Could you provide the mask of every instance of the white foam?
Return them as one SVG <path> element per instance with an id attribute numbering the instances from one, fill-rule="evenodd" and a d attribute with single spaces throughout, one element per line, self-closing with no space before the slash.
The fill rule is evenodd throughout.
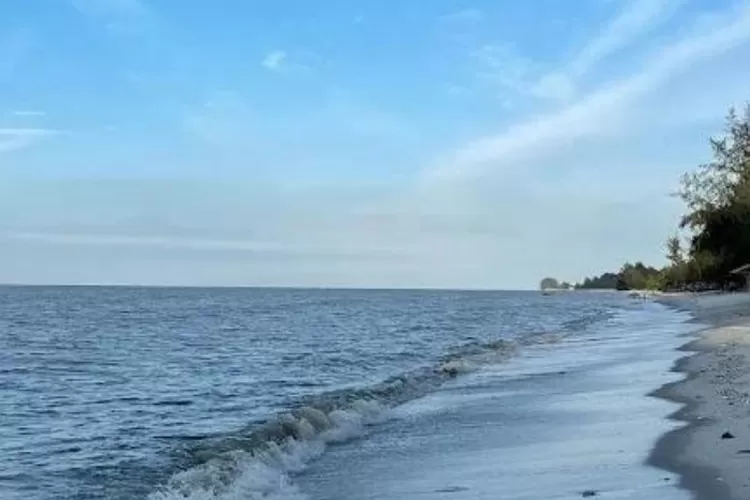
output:
<path id="1" fill-rule="evenodd" d="M 221 454 L 205 463 L 178 473 L 171 477 L 167 484 L 149 496 L 149 500 L 298 500 L 306 498 L 295 485 L 290 476 L 301 471 L 312 461 L 324 452 L 328 444 L 343 442 L 360 437 L 366 432 L 366 426 L 387 419 L 387 408 L 374 401 L 358 400 L 347 409 L 334 410 L 327 414 L 315 408 L 305 407 L 296 411 L 297 416 L 286 414 L 278 415 L 278 423 L 293 430 L 296 437 L 289 437 L 281 443 L 269 442 L 262 449 L 251 452 L 236 450 Z"/>

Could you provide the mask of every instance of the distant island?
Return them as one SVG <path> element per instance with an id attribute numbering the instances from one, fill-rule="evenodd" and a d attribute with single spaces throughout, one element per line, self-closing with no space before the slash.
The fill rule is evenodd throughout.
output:
<path id="1" fill-rule="evenodd" d="M 628 290 L 697 291 L 716 289 L 731 290 L 747 287 L 750 274 L 750 104 L 747 104 L 740 115 L 732 107 L 727 117 L 724 135 L 709 139 L 713 155 L 712 160 L 683 175 L 677 195 L 685 204 L 686 212 L 682 217 L 676 234 L 667 239 L 665 246 L 667 264 L 659 269 L 640 262 L 624 264 L 618 272 L 606 272 L 598 276 L 588 277 L 573 287 L 580 290 L 599 289 Z M 544 278 L 541 286 L 557 283 L 552 278 Z"/>
<path id="2" fill-rule="evenodd" d="M 547 290 L 569 290 L 573 288 L 572 284 L 565 282 L 558 282 L 558 279 L 547 277 L 542 279 L 539 286 L 540 290 L 544 291 Z"/>

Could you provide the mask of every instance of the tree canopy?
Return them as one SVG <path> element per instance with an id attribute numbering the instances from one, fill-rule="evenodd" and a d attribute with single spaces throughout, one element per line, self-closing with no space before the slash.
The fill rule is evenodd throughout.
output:
<path id="1" fill-rule="evenodd" d="M 606 272 L 599 276 L 587 277 L 580 283 L 575 286 L 576 289 L 616 289 L 619 278 L 618 274 L 609 272 Z"/>
<path id="2" fill-rule="evenodd" d="M 701 289 L 714 286 L 723 286 L 734 281 L 729 275 L 732 270 L 750 262 L 750 103 L 739 114 L 734 108 L 729 111 L 724 132 L 721 136 L 709 139 L 712 160 L 683 175 L 677 195 L 684 202 L 686 209 L 678 229 L 686 232 L 685 245 L 677 234 L 668 238 L 665 245 L 667 265 L 660 270 L 638 262 L 634 264 L 626 263 L 617 274 L 610 272 L 584 280 L 575 287 L 579 289 L 605 288 L 610 289 Z"/>
<path id="3" fill-rule="evenodd" d="M 681 267 L 682 280 L 687 282 L 700 281 L 723 281 L 731 270 L 750 262 L 750 103 L 740 115 L 732 108 L 727 117 L 724 135 L 710 140 L 713 157 L 712 161 L 699 166 L 696 170 L 684 175 L 678 195 L 686 205 L 688 211 L 682 218 L 681 227 L 690 231 L 690 243 L 686 258 L 680 261 L 670 258 L 670 266 Z"/>
<path id="4" fill-rule="evenodd" d="M 633 264 L 627 263 L 622 267 L 618 273 L 606 272 L 599 276 L 585 278 L 583 282 L 577 285 L 576 288 L 584 290 L 589 289 L 634 290 L 641 290 L 658 288 L 661 282 L 661 271 L 655 268 L 645 265 L 641 262 L 637 262 Z"/>
<path id="5" fill-rule="evenodd" d="M 557 280 L 555 278 L 547 277 L 543 279 L 542 279 L 540 283 L 540 289 L 544 290 L 547 289 L 555 289 L 559 288 L 559 284 Z"/>

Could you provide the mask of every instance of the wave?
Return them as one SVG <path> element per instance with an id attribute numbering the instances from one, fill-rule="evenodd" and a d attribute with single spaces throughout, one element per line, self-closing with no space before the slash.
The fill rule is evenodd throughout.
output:
<path id="1" fill-rule="evenodd" d="M 559 342 L 566 334 L 562 332 L 529 334 L 513 340 L 504 339 L 489 343 L 473 343 L 465 345 L 446 355 L 435 364 L 417 369 L 365 388 L 332 391 L 304 398 L 288 411 L 276 415 L 266 422 L 257 423 L 230 435 L 205 439 L 189 450 L 189 459 L 176 474 L 149 496 L 149 500 L 295 500 L 306 498 L 291 480 L 292 475 L 304 469 L 310 461 L 320 456 L 330 444 L 348 441 L 363 436 L 371 425 L 387 420 L 389 409 L 424 395 L 451 379 L 474 371 L 485 365 L 503 362 L 525 346 Z"/>
<path id="2" fill-rule="evenodd" d="M 355 403 L 348 409 L 334 410 L 328 413 L 312 407 L 304 407 L 277 416 L 262 428 L 245 437 L 237 436 L 214 444 L 207 452 L 212 455 L 205 462 L 173 475 L 165 485 L 149 496 L 149 500 L 290 500 L 306 498 L 290 480 L 290 473 L 301 471 L 311 460 L 321 455 L 329 443 L 343 442 L 361 436 L 368 425 L 381 421 L 385 413 L 385 408 L 376 402 L 363 400 Z"/>

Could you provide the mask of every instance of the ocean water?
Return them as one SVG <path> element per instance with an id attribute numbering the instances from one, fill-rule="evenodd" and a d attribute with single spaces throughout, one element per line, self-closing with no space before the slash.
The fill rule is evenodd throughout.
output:
<path id="1" fill-rule="evenodd" d="M 545 297 L 533 292 L 383 291 L 260 289 L 191 289 L 91 287 L 1 287 L 0 304 L 0 499 L 251 499 L 460 498 L 526 498 L 553 498 L 540 482 L 523 487 L 511 479 L 547 470 L 557 489 L 580 496 L 571 483 L 566 491 L 561 477 L 580 478 L 599 470 L 579 458 L 541 461 L 534 448 L 557 432 L 570 432 L 571 425 L 602 429 L 595 401 L 607 400 L 606 408 L 640 405 L 641 438 L 637 448 L 631 436 L 618 445 L 636 470 L 665 488 L 664 474 L 641 465 L 650 444 L 671 425 L 663 418 L 674 409 L 645 395 L 667 380 L 686 318 L 652 303 L 630 300 L 618 294 L 560 294 Z M 461 455 L 457 464 L 442 463 L 451 450 Z M 647 357 L 635 347 L 651 342 Z M 519 470 L 502 472 L 502 464 L 513 463 Z M 450 471 L 456 479 L 443 484 Z"/>

